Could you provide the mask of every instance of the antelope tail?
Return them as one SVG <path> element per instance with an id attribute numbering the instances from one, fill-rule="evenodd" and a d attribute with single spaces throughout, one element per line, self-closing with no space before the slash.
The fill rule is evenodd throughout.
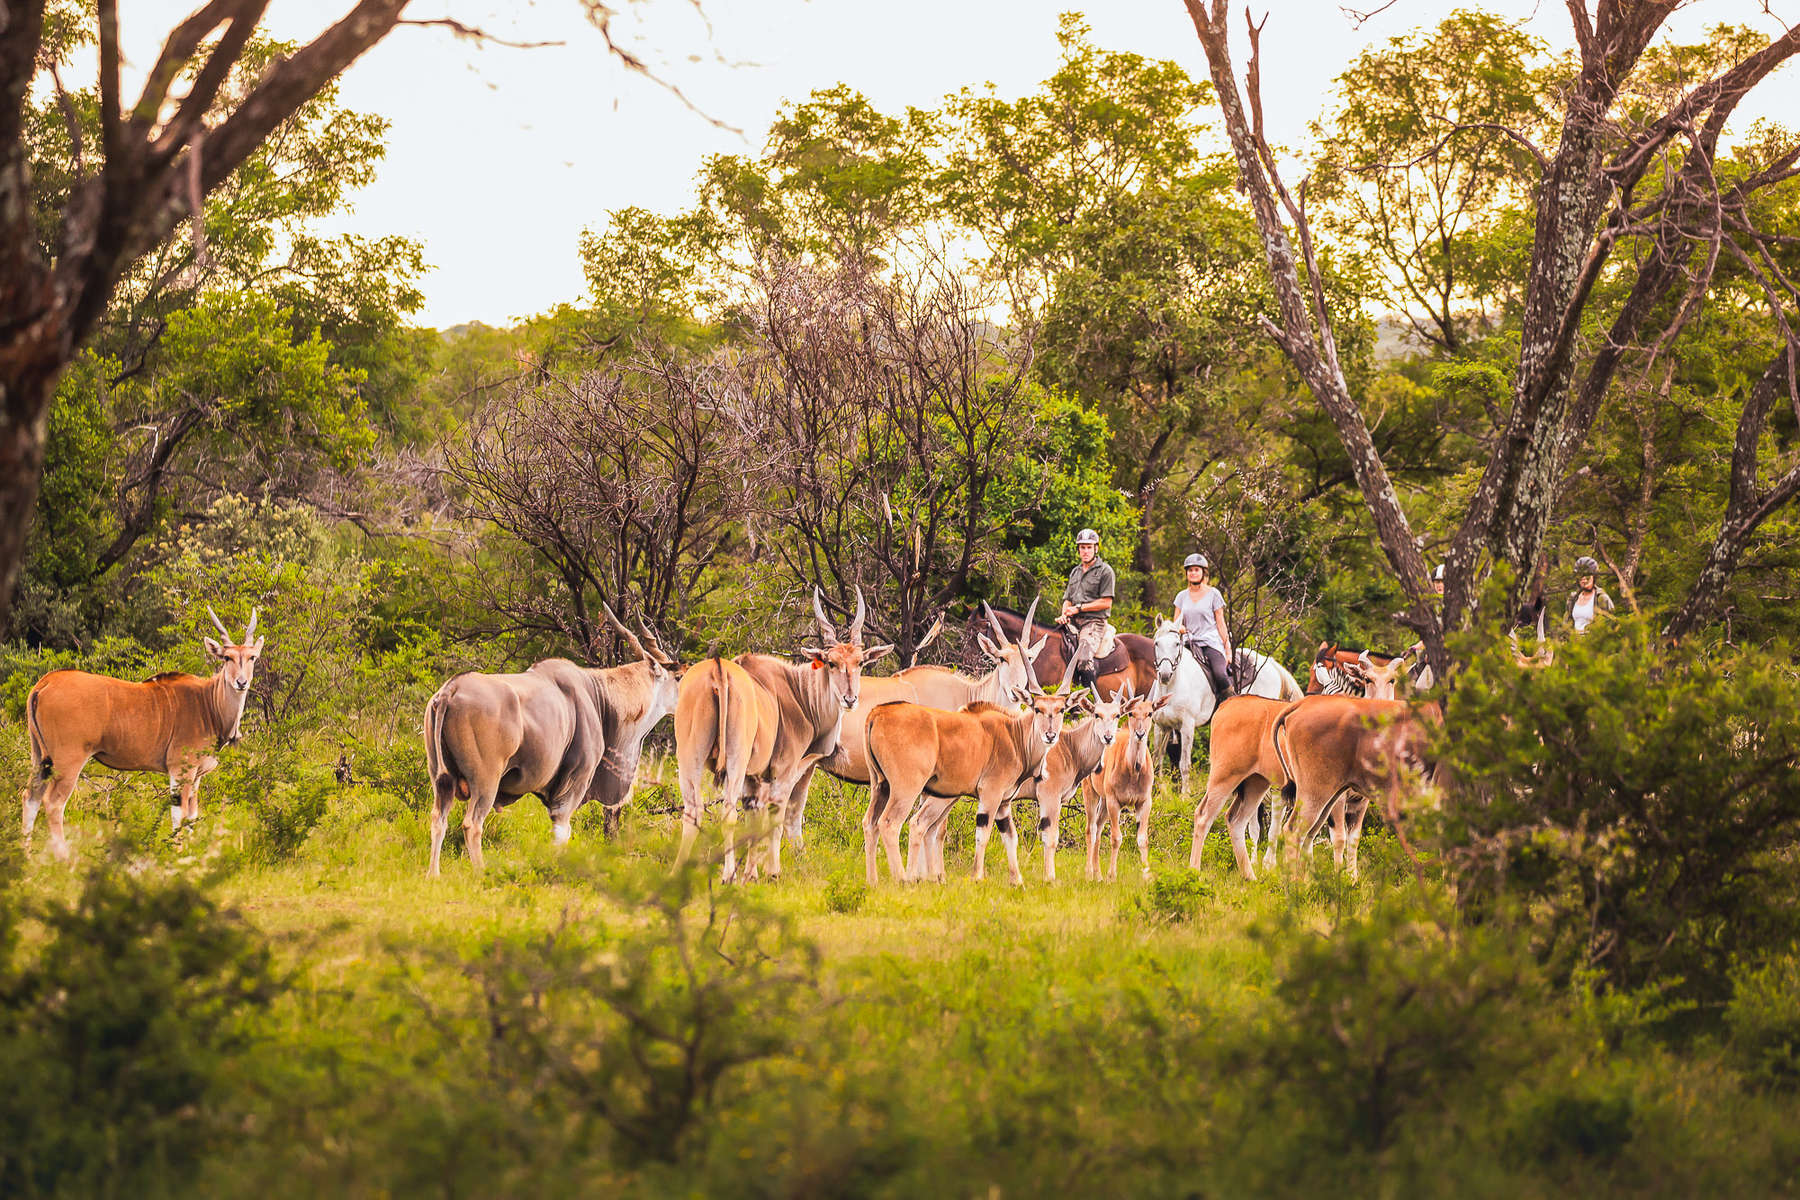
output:
<path id="1" fill-rule="evenodd" d="M 1271 740 L 1282 770 L 1286 778 L 1281 790 L 1284 802 L 1291 805 L 1297 800 L 1297 785 L 1293 768 L 1283 747 L 1285 732 L 1285 725 L 1291 709 L 1279 714 L 1271 732 Z"/>
<path id="2" fill-rule="evenodd" d="M 725 671 L 723 659 L 715 660 L 718 679 L 716 692 L 717 700 L 717 716 L 715 736 L 715 751 L 721 772 L 724 770 L 728 752 L 726 734 L 729 685 L 729 674 Z"/>
<path id="3" fill-rule="evenodd" d="M 47 745 L 38 721 L 37 711 L 39 702 L 39 693 L 35 689 L 28 695 L 27 704 L 26 722 L 34 775 L 40 778 L 47 778 L 53 773 L 54 765 L 48 755 Z"/>
<path id="4" fill-rule="evenodd" d="M 443 744 L 442 735 L 445 705 L 441 695 L 434 696 L 428 707 L 427 720 L 427 750 L 433 777 L 433 789 L 436 802 L 440 809 L 447 809 L 454 794 L 467 798 L 470 794 L 467 780 L 463 778 Z"/>

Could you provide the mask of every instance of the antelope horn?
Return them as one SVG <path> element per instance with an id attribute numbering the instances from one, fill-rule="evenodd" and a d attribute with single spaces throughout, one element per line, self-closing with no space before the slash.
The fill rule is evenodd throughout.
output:
<path id="1" fill-rule="evenodd" d="M 863 594 L 859 584 L 855 587 L 856 603 L 856 610 L 849 629 L 848 641 L 859 648 L 862 644 L 863 628 L 866 613 L 866 606 Z"/>
<path id="2" fill-rule="evenodd" d="M 1364 649 L 1359 655 L 1357 660 L 1362 667 L 1366 669 L 1372 669 L 1373 665 L 1369 650 Z"/>
<path id="3" fill-rule="evenodd" d="M 259 615 L 259 608 L 253 607 L 252 617 L 250 618 L 245 636 L 244 643 L 247 645 L 253 642 Z"/>
<path id="4" fill-rule="evenodd" d="M 618 617 L 605 601 L 601 601 L 601 607 L 608 623 L 624 640 L 640 659 L 647 659 L 651 657 L 647 652 L 644 645 L 639 639 Z"/>
<path id="5" fill-rule="evenodd" d="M 1076 659 L 1074 655 L 1070 655 L 1064 671 L 1056 690 L 1060 693 L 1068 691 L 1070 687 L 1075 669 Z M 1035 670 L 1027 670 L 1028 683 L 1032 685 L 1034 690 L 1041 692 L 1041 688 L 1035 686 Z"/>
<path id="6" fill-rule="evenodd" d="M 1003 647 L 1011 641 L 1001 625 L 990 604 L 984 600 L 983 608 L 1000 645 Z"/>
<path id="7" fill-rule="evenodd" d="M 232 637 L 224 624 L 210 605 L 206 605 L 207 611 L 213 622 L 228 645 L 233 641 Z"/>
<path id="8" fill-rule="evenodd" d="M 665 666 L 675 666 L 677 660 L 668 654 L 661 645 L 660 640 L 647 626 L 640 615 L 638 619 L 638 627 L 647 648 L 654 659 Z"/>
<path id="9" fill-rule="evenodd" d="M 815 585 L 813 600 L 815 615 L 819 630 L 822 634 L 827 645 L 835 644 L 839 641 L 834 626 L 826 615 L 822 605 L 822 591 Z"/>
<path id="10" fill-rule="evenodd" d="M 945 619 L 945 612 L 940 611 L 936 619 L 925 635 L 915 647 L 911 659 L 912 664 L 916 665 L 919 656 L 941 633 Z"/>
<path id="11" fill-rule="evenodd" d="M 1034 617 L 1035 611 L 1041 597 L 1035 596 L 1023 619 L 1021 634 L 1028 641 L 1034 630 Z"/>
<path id="12" fill-rule="evenodd" d="M 1515 658 L 1524 661 L 1525 659 L 1517 634 L 1516 630 L 1509 632 L 1508 637 L 1509 643 Z"/>
<path id="13" fill-rule="evenodd" d="M 1537 638 L 1534 656 L 1542 656 L 1545 652 L 1545 609 L 1540 608 L 1537 623 Z"/>

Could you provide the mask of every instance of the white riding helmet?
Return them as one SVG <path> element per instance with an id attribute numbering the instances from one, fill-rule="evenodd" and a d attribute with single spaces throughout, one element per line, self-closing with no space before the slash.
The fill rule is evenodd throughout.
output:
<path id="1" fill-rule="evenodd" d="M 1076 546 L 1091 544 L 1096 546 L 1100 544 L 1100 538 L 1097 532 L 1091 528 L 1084 528 L 1076 535 L 1075 542 Z"/>
<path id="2" fill-rule="evenodd" d="M 1199 567 L 1205 569 L 1210 569 L 1210 565 L 1208 560 L 1204 554 L 1198 553 L 1194 553 L 1187 556 L 1183 563 L 1184 568 Z"/>
<path id="3" fill-rule="evenodd" d="M 1440 562 L 1434 569 L 1430 577 L 1432 581 L 1443 581 L 1445 578 L 1445 565 Z"/>

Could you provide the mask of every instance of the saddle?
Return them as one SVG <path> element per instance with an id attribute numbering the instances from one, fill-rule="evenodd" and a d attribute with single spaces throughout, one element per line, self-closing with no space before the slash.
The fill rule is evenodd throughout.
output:
<path id="1" fill-rule="evenodd" d="M 1254 681 L 1258 672 L 1258 666 L 1252 653 L 1248 649 L 1239 648 L 1234 651 L 1230 667 L 1231 685 L 1234 693 L 1243 694 Z"/>

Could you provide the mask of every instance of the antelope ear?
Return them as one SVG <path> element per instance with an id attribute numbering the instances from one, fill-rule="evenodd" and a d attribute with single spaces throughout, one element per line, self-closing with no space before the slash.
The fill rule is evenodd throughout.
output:
<path id="1" fill-rule="evenodd" d="M 894 649 L 893 644 L 885 644 L 866 649 L 862 654 L 861 665 L 865 668 L 889 653 Z"/>
<path id="2" fill-rule="evenodd" d="M 1032 696 L 1028 690 L 1016 687 L 1008 687 L 1007 692 L 1015 703 L 1025 706 L 1032 705 Z"/>
<path id="3" fill-rule="evenodd" d="M 224 656 L 223 648 L 219 642 L 210 637 L 203 637 L 203 646 L 211 658 L 223 660 Z"/>
<path id="4" fill-rule="evenodd" d="M 1330 674 L 1323 664 L 1319 663 L 1315 663 L 1313 668 L 1316 681 L 1322 686 L 1329 686 L 1331 682 Z"/>
<path id="5" fill-rule="evenodd" d="M 1035 645 L 1025 650 L 1028 660 L 1034 663 L 1045 647 L 1048 640 L 1048 634 L 1039 639 Z"/>
<path id="6" fill-rule="evenodd" d="M 982 652 L 989 658 L 996 661 L 1001 661 L 1004 657 L 1000 649 L 985 634 L 977 633 L 977 644 Z"/>
<path id="7" fill-rule="evenodd" d="M 1152 707 L 1152 712 L 1159 711 L 1172 700 L 1172 695 L 1166 695 L 1155 701 Z"/>
<path id="8" fill-rule="evenodd" d="M 250 647 L 253 654 L 260 654 L 264 645 L 264 639 L 259 637 Z"/>

